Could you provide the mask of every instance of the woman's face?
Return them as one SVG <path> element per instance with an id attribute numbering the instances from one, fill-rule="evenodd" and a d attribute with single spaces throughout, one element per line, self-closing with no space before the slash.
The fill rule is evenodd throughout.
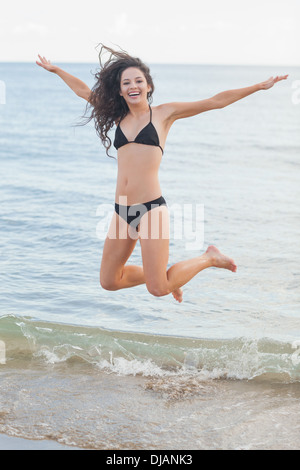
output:
<path id="1" fill-rule="evenodd" d="M 137 104 L 147 100 L 147 92 L 151 91 L 151 87 L 148 83 L 143 73 L 140 69 L 134 67 L 130 67 L 123 71 L 121 76 L 120 87 L 120 94 L 125 100 L 128 105 Z"/>

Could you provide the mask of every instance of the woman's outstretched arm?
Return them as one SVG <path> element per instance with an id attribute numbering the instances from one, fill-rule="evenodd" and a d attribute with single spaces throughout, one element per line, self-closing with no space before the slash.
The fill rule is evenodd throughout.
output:
<path id="1" fill-rule="evenodd" d="M 213 99 L 217 105 L 218 108 L 223 108 L 243 98 L 260 90 L 265 90 L 271 88 L 274 84 L 283 79 L 287 79 L 288 75 L 283 76 L 271 77 L 266 81 L 249 87 L 239 89 L 222 92 L 214 96 Z"/>
<path id="2" fill-rule="evenodd" d="M 57 74 L 78 96 L 88 101 L 90 101 L 92 93 L 90 89 L 84 82 L 77 78 L 55 65 L 51 64 L 51 62 L 44 57 L 38 56 L 41 61 L 36 61 L 36 64 L 48 71 Z"/>
<path id="3" fill-rule="evenodd" d="M 164 105 L 166 114 L 168 112 L 168 118 L 172 121 L 179 119 L 193 116 L 209 110 L 220 109 L 225 107 L 260 90 L 266 90 L 272 87 L 276 83 L 282 80 L 287 79 L 288 75 L 283 76 L 278 76 L 274 78 L 272 77 L 265 81 L 255 85 L 243 88 L 225 91 L 218 94 L 208 99 L 192 102 L 175 102 Z"/>

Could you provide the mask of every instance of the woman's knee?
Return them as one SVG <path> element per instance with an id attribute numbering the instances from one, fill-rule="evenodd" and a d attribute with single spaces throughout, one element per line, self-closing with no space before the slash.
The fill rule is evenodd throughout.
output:
<path id="1" fill-rule="evenodd" d="M 147 283 L 146 281 L 146 285 L 148 292 L 154 296 L 159 297 L 164 296 L 169 294 L 170 292 L 169 288 L 165 285 L 154 282 L 155 283 Z"/>
<path id="2" fill-rule="evenodd" d="M 107 276 L 101 275 L 101 272 L 100 274 L 100 286 L 104 289 L 110 291 L 114 291 L 119 289 L 119 283 L 117 279 L 108 278 Z"/>

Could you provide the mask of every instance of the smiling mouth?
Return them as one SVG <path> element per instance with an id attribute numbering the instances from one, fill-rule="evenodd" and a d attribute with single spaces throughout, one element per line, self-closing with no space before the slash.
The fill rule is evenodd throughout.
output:
<path id="1" fill-rule="evenodd" d="M 139 96 L 141 94 L 138 92 L 134 92 L 127 94 L 131 97 Z"/>

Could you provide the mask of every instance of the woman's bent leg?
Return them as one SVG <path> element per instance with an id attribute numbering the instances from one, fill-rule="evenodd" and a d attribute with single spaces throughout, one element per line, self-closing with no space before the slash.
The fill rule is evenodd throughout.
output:
<path id="1" fill-rule="evenodd" d="M 169 254 L 169 238 L 165 238 L 153 237 L 153 233 L 168 233 L 169 217 L 167 207 L 161 207 L 152 210 L 143 216 L 140 225 L 140 239 L 142 254 L 144 273 L 146 285 L 149 292 L 156 296 L 162 296 L 171 293 L 175 294 L 180 292 L 180 288 L 188 282 L 201 271 L 209 267 L 217 267 L 227 269 L 236 272 L 236 266 L 233 260 L 222 254 L 215 246 L 210 246 L 205 253 L 194 258 L 176 263 L 167 270 Z M 155 229 L 158 223 L 160 228 Z M 180 294 L 177 300 L 181 301 Z M 160 211 L 160 218 L 157 216 Z"/>
<path id="2" fill-rule="evenodd" d="M 143 266 L 125 265 L 138 240 L 130 235 L 130 229 L 128 225 L 121 217 L 114 213 L 109 232 L 104 244 L 100 273 L 100 283 L 103 288 L 109 290 L 116 290 L 131 287 L 145 283 L 149 292 L 156 296 L 161 296 L 172 293 L 176 300 L 181 301 L 182 297 L 181 287 L 191 280 L 199 272 L 209 267 L 217 267 L 227 269 L 235 272 L 237 268 L 233 260 L 223 254 L 214 246 L 209 246 L 205 253 L 194 258 L 176 263 L 167 270 L 169 254 L 169 215 L 166 205 L 147 212 L 141 219 L 139 232 L 142 254 Z M 112 227 L 118 229 L 112 231 Z"/>
<path id="3" fill-rule="evenodd" d="M 108 234 L 104 244 L 100 272 L 100 283 L 103 288 L 107 290 L 116 290 L 131 287 L 145 283 L 143 268 L 144 267 L 132 265 L 125 265 L 133 250 L 136 244 L 137 240 L 130 236 L 128 224 L 119 216 L 115 213 L 114 213 Z"/>

